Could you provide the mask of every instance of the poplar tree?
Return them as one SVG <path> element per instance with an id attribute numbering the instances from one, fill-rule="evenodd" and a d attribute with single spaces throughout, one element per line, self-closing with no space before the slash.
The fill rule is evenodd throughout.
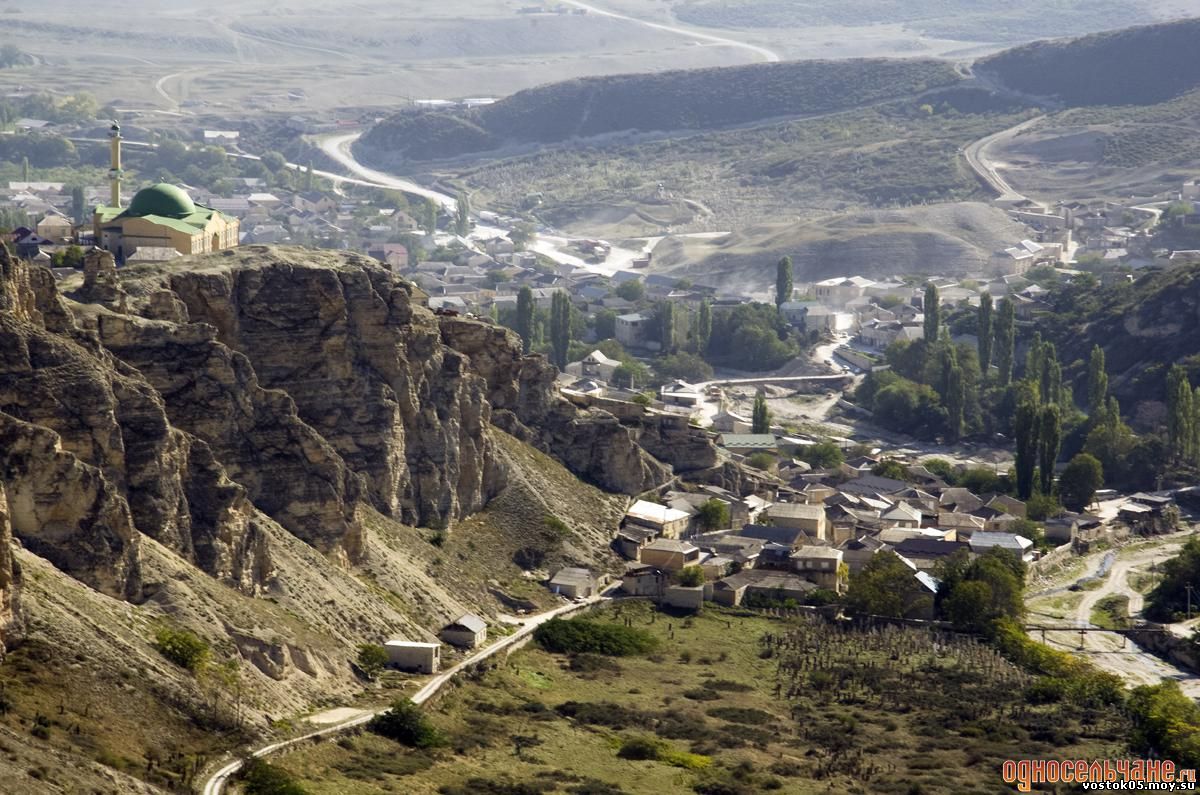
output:
<path id="1" fill-rule="evenodd" d="M 946 380 L 946 394 L 944 402 L 947 410 L 947 427 L 949 441 L 957 441 L 963 436 L 965 405 L 965 393 L 962 369 L 955 361 L 949 368 Z"/>
<path id="2" fill-rule="evenodd" d="M 794 289 L 793 280 L 793 270 L 791 256 L 785 256 L 777 263 L 776 290 L 775 301 L 777 308 L 786 302 L 790 300 Z"/>
<path id="3" fill-rule="evenodd" d="M 1059 408 L 1055 403 L 1048 403 L 1042 409 L 1038 441 L 1039 449 L 1039 466 L 1041 493 L 1049 496 L 1052 492 L 1055 465 L 1061 448 L 1061 416 Z"/>
<path id="4" fill-rule="evenodd" d="M 770 433 L 770 413 L 763 393 L 759 391 L 756 395 L 753 406 L 752 419 L 752 433 L 757 434 L 765 434 Z"/>
<path id="5" fill-rule="evenodd" d="M 1028 500 L 1033 494 L 1034 474 L 1038 456 L 1038 442 L 1039 418 L 1036 397 L 1031 390 L 1025 390 L 1019 401 L 1014 420 L 1014 431 L 1016 446 L 1015 466 L 1018 497 L 1023 500 Z"/>
<path id="6" fill-rule="evenodd" d="M 1007 386 L 1011 380 L 1015 347 L 1015 306 L 1009 298 L 1005 298 L 1000 301 L 995 326 L 995 354 L 998 371 L 997 384 L 1002 387 Z"/>
<path id="7" fill-rule="evenodd" d="M 673 352 L 675 345 L 676 320 L 674 304 L 668 300 L 659 305 L 658 319 L 659 323 L 659 339 L 662 353 L 667 354 Z"/>
<path id="8" fill-rule="evenodd" d="M 977 320 L 977 331 L 979 364 L 983 381 L 987 380 L 991 361 L 993 342 L 993 301 L 991 295 L 985 292 L 981 297 Z"/>
<path id="9" fill-rule="evenodd" d="M 456 198 L 455 231 L 458 236 L 463 237 L 469 233 L 470 229 L 470 206 L 468 197 L 463 193 L 459 193 Z"/>
<path id="10" fill-rule="evenodd" d="M 712 317 L 711 306 L 708 300 L 704 299 L 701 304 L 699 309 L 697 325 L 697 344 L 698 352 L 702 355 L 707 349 L 712 330 Z"/>
<path id="11" fill-rule="evenodd" d="M 570 339 L 570 304 L 566 294 L 562 292 L 555 292 L 552 299 L 550 325 L 550 331 L 553 363 L 561 370 L 565 370 Z"/>
<path id="12" fill-rule="evenodd" d="M 1053 343 L 1047 342 L 1042 344 L 1041 369 L 1039 384 L 1042 404 L 1061 404 L 1061 366 L 1057 359 L 1056 349 Z"/>
<path id="13" fill-rule="evenodd" d="M 532 291 L 528 286 L 523 286 L 519 292 L 517 297 L 515 329 L 522 339 L 523 353 L 529 354 L 533 342 L 534 326 L 534 301 Z"/>
<path id="14" fill-rule="evenodd" d="M 1103 349 L 1094 344 L 1089 361 L 1088 380 L 1088 401 L 1089 421 L 1093 424 L 1106 407 L 1108 387 L 1108 377 L 1106 371 L 1105 354 Z"/>
<path id="15" fill-rule="evenodd" d="M 1189 382 L 1186 371 L 1181 365 L 1175 364 L 1169 372 L 1167 382 L 1167 438 L 1169 455 L 1176 461 L 1188 460 L 1192 459 L 1195 416 L 1195 411 L 1192 388 Z"/>
<path id="16" fill-rule="evenodd" d="M 927 348 L 935 344 L 940 336 L 941 315 L 939 291 L 935 285 L 931 283 L 926 286 L 924 301 L 924 337 Z"/>

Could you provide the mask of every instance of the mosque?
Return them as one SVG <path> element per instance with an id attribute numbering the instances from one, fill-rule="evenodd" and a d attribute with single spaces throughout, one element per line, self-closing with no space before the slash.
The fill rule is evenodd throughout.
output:
<path id="1" fill-rule="evenodd" d="M 159 184 L 138 190 L 127 208 L 121 208 L 121 138 L 119 125 L 114 124 L 109 133 L 111 144 L 111 167 L 109 173 L 111 189 L 110 206 L 97 206 L 93 218 L 93 224 L 96 244 L 113 254 L 119 265 L 141 249 L 163 250 L 172 249 L 182 255 L 208 253 L 236 247 L 239 242 L 239 221 L 216 210 L 196 204 L 183 189 L 167 184 Z"/>

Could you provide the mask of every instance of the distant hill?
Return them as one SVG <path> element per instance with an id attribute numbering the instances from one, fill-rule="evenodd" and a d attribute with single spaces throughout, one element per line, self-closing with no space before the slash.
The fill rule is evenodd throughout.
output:
<path id="1" fill-rule="evenodd" d="M 1055 97 L 1069 105 L 1149 105 L 1167 100 L 1200 86 L 1200 60 L 1197 56 L 1197 44 L 1200 40 L 1200 18 L 1101 33 L 1067 41 L 1044 41 L 1013 48 L 977 62 L 976 68 L 996 76 L 1011 88 L 1034 95 Z"/>
<path id="2" fill-rule="evenodd" d="M 665 272 L 703 284 L 738 291 L 765 292 L 774 282 L 776 261 L 785 254 L 792 257 L 796 282 L 809 282 L 842 275 L 860 275 L 879 278 L 905 273 L 925 273 L 933 275 L 965 275 L 983 270 L 991 253 L 1019 238 L 1023 230 L 1001 210 L 981 203 L 961 203 L 845 214 L 813 222 L 763 225 L 716 239 L 668 238 L 653 251 L 655 272 Z"/>
<path id="3" fill-rule="evenodd" d="M 808 61 L 585 78 L 550 84 L 519 92 L 491 105 L 467 110 L 405 110 L 376 125 L 359 141 L 361 155 L 377 162 L 442 159 L 485 152 L 503 147 L 551 143 L 629 131 L 707 130 L 775 118 L 838 111 L 916 94 L 932 88 L 953 85 L 961 79 L 950 64 L 939 60 L 876 60 Z"/>

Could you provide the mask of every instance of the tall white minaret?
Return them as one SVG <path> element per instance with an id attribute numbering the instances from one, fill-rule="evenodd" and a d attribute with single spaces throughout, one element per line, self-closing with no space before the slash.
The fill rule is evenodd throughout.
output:
<path id="1" fill-rule="evenodd" d="M 114 122 L 108 134 L 111 142 L 111 163 L 108 175 L 111 189 L 110 206 L 118 209 L 121 204 L 121 177 L 122 173 L 121 162 L 121 137 L 119 125 Z"/>

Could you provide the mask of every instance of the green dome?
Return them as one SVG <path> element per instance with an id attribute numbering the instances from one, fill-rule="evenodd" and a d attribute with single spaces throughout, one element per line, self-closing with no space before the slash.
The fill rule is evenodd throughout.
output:
<path id="1" fill-rule="evenodd" d="M 196 206 L 186 192 L 176 186 L 160 183 L 137 192 L 125 213 L 129 216 L 141 216 L 154 215 L 172 218 L 183 218 L 196 212 Z"/>

